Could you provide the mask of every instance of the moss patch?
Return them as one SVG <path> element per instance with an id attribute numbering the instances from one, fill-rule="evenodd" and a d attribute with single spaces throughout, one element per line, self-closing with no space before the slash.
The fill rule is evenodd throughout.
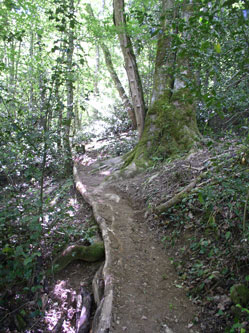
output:
<path id="1" fill-rule="evenodd" d="M 57 272 L 63 269 L 70 263 L 75 260 L 83 260 L 87 262 L 94 262 L 100 260 L 104 258 L 105 251 L 103 242 L 96 242 L 89 246 L 77 245 L 73 245 L 68 247 L 57 257 L 53 263 L 53 272 Z"/>
<path id="2" fill-rule="evenodd" d="M 181 89 L 181 95 L 178 91 L 179 96 L 175 96 L 169 103 L 168 93 L 157 101 L 149 111 L 146 119 L 144 132 L 137 146 L 125 161 L 125 167 L 134 160 L 138 167 L 144 167 L 152 164 L 154 158 L 160 158 L 165 159 L 169 157 L 175 156 L 188 151 L 200 142 L 200 134 L 197 126 L 194 107 L 189 102 L 183 89 Z"/>

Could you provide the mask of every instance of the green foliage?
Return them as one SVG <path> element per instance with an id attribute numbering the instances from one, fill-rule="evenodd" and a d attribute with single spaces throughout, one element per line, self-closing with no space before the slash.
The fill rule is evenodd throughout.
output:
<path id="1" fill-rule="evenodd" d="M 234 3 L 232 6 L 219 3 L 204 1 L 202 6 L 194 8 L 194 12 L 185 28 L 188 30 L 187 40 L 182 41 L 181 47 L 183 54 L 187 53 L 191 60 L 197 80 L 191 84 L 193 88 L 193 93 L 199 102 L 199 123 L 204 127 L 207 122 L 216 130 L 221 127 L 227 129 L 239 124 L 243 127 L 243 119 L 248 118 L 243 114 L 247 108 L 248 82 L 248 63 L 247 59 L 248 39 L 248 30 L 249 20 L 242 14 L 246 4 L 242 2 Z M 198 29 L 198 34 L 193 33 Z"/>
<path id="2" fill-rule="evenodd" d="M 121 132 L 130 130 L 130 123 L 123 106 L 118 101 L 107 74 L 102 55 L 97 52 L 96 45 L 103 40 L 109 48 L 119 75 L 125 87 L 126 81 L 112 17 L 112 7 L 107 5 L 100 12 L 100 1 L 91 1 L 94 11 L 99 13 L 99 18 L 95 20 L 89 18 L 84 4 L 75 1 L 73 10 L 69 1 L 46 0 L 28 1 L 1 1 L 0 16 L 0 178 L 1 191 L 0 206 L 0 285 L 3 301 L 0 305 L 12 308 L 8 303 L 9 289 L 14 290 L 10 297 L 17 309 L 30 291 L 34 295 L 39 288 L 43 268 L 41 262 L 45 255 L 42 250 L 52 242 L 56 245 L 51 251 L 55 254 L 70 241 L 78 240 L 90 243 L 96 228 L 90 225 L 88 229 L 72 226 L 73 207 L 67 203 L 65 198 L 72 186 L 72 180 L 64 181 L 66 166 L 71 160 L 70 142 L 84 143 L 95 137 L 110 137 L 109 146 L 100 148 L 102 153 L 108 155 L 121 155 L 131 150 L 136 143 L 136 138 L 115 140 Z M 167 16 L 169 23 L 165 32 L 171 37 L 170 47 L 176 57 L 178 66 L 170 69 L 174 75 L 178 75 L 187 85 L 198 106 L 198 119 L 204 133 L 208 132 L 209 126 L 225 129 L 234 128 L 242 134 L 248 133 L 248 11 L 244 1 L 229 1 L 221 2 L 205 0 L 189 9 L 190 18 L 186 21 L 181 14 L 185 7 L 180 0 L 174 2 L 174 9 L 162 14 L 161 4 L 156 1 L 144 1 L 137 0 L 127 2 L 127 29 L 132 39 L 143 84 L 146 101 L 150 104 L 157 41 L 161 34 L 161 21 Z M 207 175 L 212 181 L 184 199 L 177 209 L 172 209 L 171 221 L 175 228 L 171 239 L 174 243 L 186 226 L 193 227 L 192 214 L 196 216 L 194 222 L 200 233 L 191 239 L 190 251 L 199 258 L 190 269 L 195 288 L 191 294 L 204 294 L 210 286 L 217 283 L 217 271 L 224 277 L 234 278 L 236 270 L 242 275 L 241 270 L 247 264 L 249 228 L 248 223 L 248 141 L 242 145 L 237 155 L 222 161 L 214 157 L 212 173 Z M 181 64 L 185 58 L 189 59 L 193 78 L 185 75 Z M 74 101 L 68 106 L 67 94 L 69 83 L 73 89 Z M 226 269 L 226 257 L 230 257 L 232 262 L 231 273 Z M 39 306 L 32 313 L 32 317 L 40 313 Z M 52 189 L 59 180 L 61 188 Z M 68 51 L 74 51 L 70 63 Z M 206 283 L 200 283 L 198 278 L 206 278 Z M 20 330 L 25 330 L 20 316 Z M 154 156 L 152 162 L 157 162 L 159 156 Z M 164 120 L 165 129 L 170 125 Z M 217 262 L 211 260 L 215 255 Z M 169 140 L 166 135 L 162 139 Z"/>
<path id="3" fill-rule="evenodd" d="M 95 225 L 81 220 L 78 226 L 75 222 L 75 206 L 70 205 L 69 200 L 72 201 L 71 195 L 73 188 L 73 179 L 61 180 L 59 184 L 57 180 L 50 177 L 46 177 L 46 184 L 44 193 L 43 220 L 40 209 L 40 194 L 39 183 L 33 179 L 26 181 L 25 176 L 13 177 L 15 183 L 15 187 L 9 184 L 2 185 L 2 195 L 0 199 L 1 212 L 0 217 L 0 286 L 1 301 L 0 306 L 6 308 L 19 308 L 26 304 L 27 300 L 31 298 L 35 298 L 39 301 L 34 303 L 31 310 L 28 311 L 29 315 L 20 316 L 25 321 L 30 321 L 32 317 L 41 315 L 41 306 L 39 303 L 40 291 L 42 287 L 42 281 L 46 270 L 50 264 L 52 257 L 54 257 L 67 245 L 71 242 L 80 242 L 86 245 L 92 242 L 92 238 L 96 235 L 97 230 Z M 73 228 L 73 221 L 75 224 Z"/>
<path id="4" fill-rule="evenodd" d="M 236 284 L 231 287 L 230 292 L 232 302 L 236 305 L 238 304 L 240 307 L 240 308 L 249 306 L 249 290 L 245 285 L 241 284 Z"/>
<path id="5" fill-rule="evenodd" d="M 215 153 L 209 166 L 210 171 L 206 175 L 202 186 L 185 197 L 182 202 L 169 210 L 166 214 L 168 234 L 163 239 L 164 244 L 175 246 L 179 238 L 184 237 L 184 252 L 179 251 L 179 258 L 174 263 L 180 278 L 184 284 L 188 285 L 191 297 L 205 300 L 210 293 L 219 294 L 219 287 L 226 294 L 232 285 L 240 282 L 248 284 L 247 268 L 249 259 L 248 255 L 249 231 L 248 186 L 249 182 L 248 163 L 241 163 L 243 154 L 248 150 L 247 140 L 243 145 L 239 143 L 237 148 L 231 148 L 231 142 L 226 145 L 232 150 L 227 152 L 225 143 L 223 147 L 224 153 Z M 234 315 L 231 309 L 227 307 L 225 311 L 219 313 L 220 325 L 232 325 Z M 245 307 L 245 301 L 237 303 Z M 242 318 L 246 319 L 246 311 L 244 311 Z M 239 324 L 243 321 L 240 317 Z M 169 229 L 171 232 L 169 237 Z"/>

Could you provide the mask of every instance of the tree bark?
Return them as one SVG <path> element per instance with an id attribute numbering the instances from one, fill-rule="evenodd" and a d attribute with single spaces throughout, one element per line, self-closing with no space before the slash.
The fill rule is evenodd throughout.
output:
<path id="1" fill-rule="evenodd" d="M 113 0 L 114 16 L 114 22 L 116 26 L 121 48 L 123 54 L 125 65 L 126 72 L 127 74 L 132 101 L 135 112 L 138 132 L 140 139 L 144 130 L 145 110 L 145 106 L 142 85 L 137 66 L 136 59 L 130 37 L 129 36 L 126 30 L 126 22 L 124 10 L 124 0 Z"/>
<path id="2" fill-rule="evenodd" d="M 197 126 L 196 119 L 195 104 L 193 100 L 189 89 L 185 82 L 191 78 L 189 67 L 188 59 L 179 56 L 176 47 L 173 47 L 172 28 L 172 21 L 176 15 L 182 18 L 186 17 L 186 10 L 187 6 L 182 5 L 180 9 L 175 7 L 175 0 L 162 0 L 162 7 L 163 19 L 161 23 L 162 29 L 158 41 L 154 77 L 154 82 L 151 105 L 146 117 L 145 128 L 142 137 L 134 151 L 130 155 L 126 162 L 128 164 L 134 161 L 138 165 L 147 165 L 148 160 L 154 156 L 165 158 L 187 151 L 194 147 L 200 139 L 200 135 Z M 178 33 L 177 30 L 173 33 Z"/>

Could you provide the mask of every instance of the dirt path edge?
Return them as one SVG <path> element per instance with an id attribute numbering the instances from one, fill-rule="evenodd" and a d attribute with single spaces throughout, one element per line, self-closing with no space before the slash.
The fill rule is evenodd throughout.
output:
<path id="1" fill-rule="evenodd" d="M 76 188 L 83 197 L 86 202 L 89 203 L 92 208 L 94 217 L 99 226 L 101 230 L 105 248 L 105 263 L 103 269 L 104 290 L 104 294 L 103 298 L 98 306 L 95 316 L 94 320 L 95 324 L 93 328 L 93 333 L 105 333 L 109 332 L 111 325 L 112 314 L 113 294 L 113 281 L 110 269 L 111 260 L 110 243 L 111 242 L 108 234 L 107 225 L 105 220 L 98 212 L 98 203 L 94 199 L 92 195 L 86 190 L 84 185 L 81 181 L 80 176 L 78 170 L 76 166 L 74 166 L 73 172 Z"/>

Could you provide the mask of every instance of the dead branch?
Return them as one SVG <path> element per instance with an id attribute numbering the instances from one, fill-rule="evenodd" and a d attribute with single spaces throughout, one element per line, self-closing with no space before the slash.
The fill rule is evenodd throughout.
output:
<path id="1" fill-rule="evenodd" d="M 161 213 L 165 211 L 169 208 L 181 201 L 183 197 L 184 197 L 186 193 L 190 192 L 196 185 L 197 181 L 197 179 L 196 179 L 193 181 L 188 185 L 180 192 L 178 193 L 172 198 L 164 203 L 163 203 L 155 208 L 155 210 L 157 213 Z"/>
<path id="2" fill-rule="evenodd" d="M 171 207 L 175 205 L 181 201 L 185 195 L 191 191 L 197 184 L 202 178 L 204 178 L 207 173 L 206 171 L 196 178 L 181 191 L 174 196 L 174 197 L 167 201 L 155 207 L 155 212 L 160 214 L 162 213 Z"/>

